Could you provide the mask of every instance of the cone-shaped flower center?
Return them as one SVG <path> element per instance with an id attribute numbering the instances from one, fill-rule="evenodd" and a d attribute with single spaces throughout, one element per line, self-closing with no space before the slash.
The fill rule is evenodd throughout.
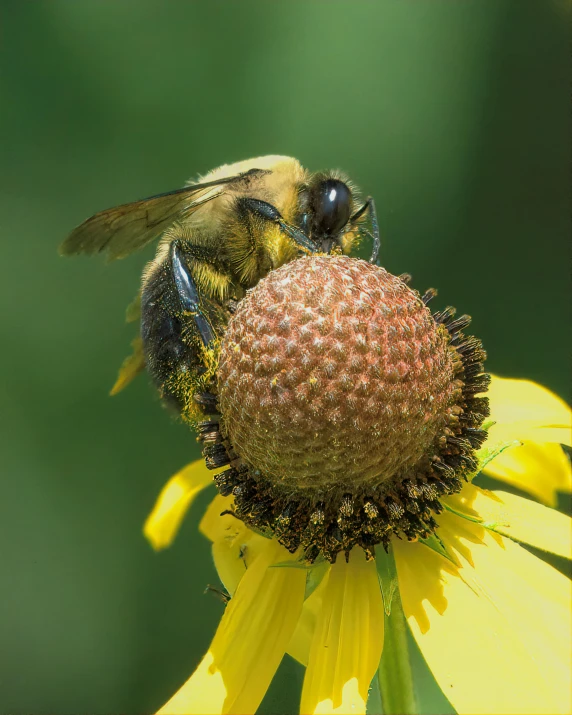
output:
<path id="1" fill-rule="evenodd" d="M 244 463 L 276 483 L 310 490 L 372 482 L 378 484 L 404 474 L 421 460 L 446 426 L 460 386 L 454 381 L 456 359 L 445 327 L 437 325 L 420 297 L 395 276 L 378 267 L 345 257 L 321 257 L 298 260 L 268 275 L 239 306 L 223 341 L 219 371 L 219 403 L 229 441 Z"/>
<path id="2" fill-rule="evenodd" d="M 321 553 L 332 561 L 338 552 L 360 544 L 369 556 L 374 546 L 397 532 L 410 538 L 428 535 L 436 525 L 432 515 L 440 510 L 439 496 L 460 490 L 461 478 L 475 465 L 473 453 L 486 436 L 479 428 L 487 412 L 486 399 L 473 396 L 488 386 L 480 361 L 485 357 L 478 340 L 461 334 L 469 322 L 467 315 L 453 321 L 453 308 L 433 316 L 426 306 L 432 291 L 422 298 L 401 279 L 364 261 L 341 256 L 324 256 L 299 259 L 271 272 L 240 303 L 221 344 L 217 386 L 220 423 L 208 422 L 202 433 L 208 465 L 231 464 L 230 469 L 214 478 L 222 494 L 234 494 L 236 515 L 255 528 L 268 529 L 291 551 L 302 546 L 309 560 Z"/>

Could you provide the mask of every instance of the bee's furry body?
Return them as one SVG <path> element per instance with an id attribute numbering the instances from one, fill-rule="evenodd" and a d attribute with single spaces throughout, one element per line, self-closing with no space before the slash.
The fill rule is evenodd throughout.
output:
<path id="1" fill-rule="evenodd" d="M 128 375 L 124 364 L 121 386 L 127 383 L 139 367 L 145 364 L 164 399 L 175 406 L 186 421 L 194 422 L 204 416 L 195 399 L 196 394 L 211 389 L 216 366 L 218 344 L 226 328 L 233 304 L 270 271 L 296 258 L 302 250 L 349 253 L 359 237 L 359 224 L 366 205 L 351 218 L 355 197 L 347 180 L 337 173 L 311 174 L 295 159 L 282 156 L 267 156 L 223 166 L 201 177 L 199 183 L 180 190 L 96 214 L 72 233 L 61 249 L 66 254 L 107 250 L 111 258 L 124 257 L 162 233 L 155 257 L 144 270 L 141 289 L 141 341 L 137 342 Z M 180 270 L 190 297 L 181 301 L 181 278 Z"/>
<path id="2" fill-rule="evenodd" d="M 207 297 L 222 300 L 255 285 L 258 280 L 270 270 L 296 257 L 296 246 L 276 227 L 250 221 L 237 212 L 236 202 L 245 197 L 256 198 L 275 205 L 287 222 L 292 222 L 296 208 L 298 187 L 304 183 L 307 173 L 294 158 L 270 156 L 223 166 L 199 178 L 199 184 L 242 174 L 254 168 L 269 172 L 245 180 L 236 186 L 230 185 L 221 193 L 215 186 L 196 199 L 206 203 L 186 219 L 180 220 L 167 230 L 158 247 L 157 255 L 147 268 L 143 278 L 143 289 L 157 265 L 164 261 L 171 241 L 178 239 L 203 250 L 207 260 L 196 259 L 193 269 L 193 275 L 200 289 Z"/>

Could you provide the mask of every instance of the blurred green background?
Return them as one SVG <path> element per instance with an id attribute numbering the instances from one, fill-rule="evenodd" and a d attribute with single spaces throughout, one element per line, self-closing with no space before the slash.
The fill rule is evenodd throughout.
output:
<path id="1" fill-rule="evenodd" d="M 0 213 L 2 316 L 1 504 L 0 713 L 142 713 L 154 711 L 187 678 L 206 649 L 222 611 L 222 603 L 202 590 L 217 581 L 207 544 L 195 527 L 209 496 L 199 499 L 172 549 L 155 555 L 142 537 L 141 526 L 167 476 L 200 454 L 193 435 L 167 415 L 144 377 L 113 400 L 107 396 L 134 332 L 123 323 L 124 308 L 137 291 L 141 268 L 153 251 L 107 266 L 100 260 L 58 258 L 57 247 L 70 229 L 97 210 L 176 187 L 220 164 L 268 153 L 293 154 L 311 169 L 342 167 L 376 201 L 383 234 L 383 264 L 394 273 L 412 272 L 415 288 L 439 287 L 439 306 L 451 303 L 471 314 L 489 352 L 489 369 L 505 376 L 529 377 L 565 395 L 568 389 L 569 323 L 570 144 L 568 26 L 565 3 L 536 0 L 218 1 L 196 2 L 179 0 L 0 1 L 1 64 L 0 87 Z M 287 657 L 260 711 L 267 713 L 296 712 L 302 670 Z M 423 712 L 440 712 L 448 706 L 418 662 Z"/>

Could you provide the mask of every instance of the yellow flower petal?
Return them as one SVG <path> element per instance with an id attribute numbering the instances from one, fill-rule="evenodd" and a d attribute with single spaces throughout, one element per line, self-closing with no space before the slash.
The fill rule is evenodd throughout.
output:
<path id="1" fill-rule="evenodd" d="M 479 488 L 471 484 L 466 484 L 460 493 L 447 497 L 442 500 L 446 506 L 456 512 L 483 523 L 487 527 L 496 532 L 543 550 L 572 559 L 572 520 L 566 515 L 553 509 L 548 508 L 531 500 L 501 491 L 490 492 Z"/>
<path id="2" fill-rule="evenodd" d="M 571 708 L 570 583 L 563 575 L 515 543 L 458 516 L 445 513 L 439 516 L 439 536 L 462 563 L 461 569 L 422 544 L 393 540 L 403 607 L 412 631 L 427 662 L 444 693 L 459 713 L 569 713 Z"/>
<path id="3" fill-rule="evenodd" d="M 306 575 L 304 569 L 286 568 L 268 568 L 273 564 L 294 558 L 274 540 L 265 540 L 265 547 L 245 572 L 234 596 L 227 607 L 207 654 L 193 675 L 159 711 L 160 715 L 200 715 L 230 713 L 255 713 L 282 658 L 298 620 L 303 603 Z"/>
<path id="4" fill-rule="evenodd" d="M 327 572 L 322 581 L 314 591 L 304 602 L 303 608 L 295 630 L 289 643 L 287 649 L 288 654 L 300 662 L 304 666 L 308 665 L 310 649 L 315 629 L 318 614 L 321 610 L 323 605 L 323 596 L 328 577 Z"/>
<path id="5" fill-rule="evenodd" d="M 495 478 L 503 480 L 520 489 L 528 492 L 548 506 L 555 506 L 557 502 L 557 491 L 572 492 L 572 467 L 569 459 L 560 445 L 555 443 L 541 443 L 527 442 L 527 443 L 507 449 L 488 463 L 484 471 Z"/>
<path id="6" fill-rule="evenodd" d="M 228 513 L 221 517 L 221 513 L 232 508 L 233 498 L 217 495 L 209 505 L 199 525 L 199 530 L 213 542 L 212 549 L 213 557 L 219 577 L 230 595 L 233 595 L 248 566 L 264 546 L 267 540 L 251 531 L 239 520 Z M 308 663 L 309 652 L 317 615 L 322 606 L 324 588 L 327 577 L 326 575 L 321 583 L 305 601 L 297 624 L 286 651 L 304 666 Z"/>
<path id="7" fill-rule="evenodd" d="M 556 505 L 556 491 L 572 491 L 572 472 L 568 458 L 558 444 L 571 444 L 572 430 L 572 414 L 569 407 L 556 395 L 538 384 L 524 380 L 505 379 L 493 375 L 488 395 L 491 409 L 491 419 L 496 422 L 489 430 L 489 435 L 485 448 L 513 442 L 522 442 L 521 446 L 515 446 L 503 452 L 485 466 L 484 472 L 507 482 L 532 494 L 544 503 L 552 506 Z"/>
<path id="8" fill-rule="evenodd" d="M 239 520 L 228 513 L 221 517 L 222 512 L 229 510 L 233 507 L 233 498 L 217 495 L 209 505 L 199 525 L 199 530 L 213 542 L 212 549 L 213 559 L 220 579 L 228 592 L 232 596 L 250 564 L 267 542 L 267 540 L 249 529 Z M 305 666 L 308 662 L 310 646 L 314 631 L 317 615 L 322 606 L 324 585 L 327 580 L 327 574 L 318 586 L 305 601 L 297 624 L 286 652 Z"/>
<path id="9" fill-rule="evenodd" d="M 191 463 L 173 476 L 169 480 L 162 490 L 143 528 L 144 534 L 155 550 L 160 550 L 169 546 L 173 541 L 179 529 L 185 515 L 198 493 L 208 486 L 213 483 L 213 472 L 207 469 L 203 460 L 198 460 Z"/>
<path id="10" fill-rule="evenodd" d="M 318 613 L 302 694 L 301 713 L 365 713 L 369 685 L 377 669 L 383 646 L 383 634 L 384 612 L 380 588 L 374 561 L 366 562 L 361 549 L 357 548 L 352 551 L 348 564 L 341 555 L 330 570 L 323 588 L 322 607 Z"/>
<path id="11" fill-rule="evenodd" d="M 221 516 L 224 511 L 232 511 L 234 502 L 232 497 L 227 497 L 217 494 L 210 503 L 205 512 L 199 524 L 199 531 L 208 539 L 213 542 L 223 539 L 233 538 L 246 528 L 243 522 L 229 515 Z"/>
<path id="12" fill-rule="evenodd" d="M 571 445 L 572 416 L 570 408 L 562 400 L 549 390 L 531 381 L 501 378 L 493 375 L 490 388 L 487 393 L 491 410 L 491 418 L 496 424 L 489 430 L 489 443 L 517 440 L 543 443 L 552 442 Z"/>
<path id="13" fill-rule="evenodd" d="M 213 561 L 219 577 L 229 594 L 233 597 L 241 580 L 254 559 L 266 548 L 269 540 L 245 528 L 241 538 L 233 540 L 224 540 L 213 543 L 212 548 Z"/>
<path id="14" fill-rule="evenodd" d="M 220 579 L 230 595 L 234 595 L 240 581 L 248 567 L 269 541 L 249 529 L 243 522 L 231 514 L 220 515 L 233 508 L 233 497 L 224 497 L 218 494 L 212 501 L 206 511 L 199 525 L 199 531 L 213 542 L 212 547 L 213 560 Z"/>
<path id="15" fill-rule="evenodd" d="M 141 337 L 137 337 L 131 343 L 133 350 L 131 355 L 125 358 L 121 366 L 116 380 L 110 392 L 110 396 L 114 396 L 122 390 L 141 372 L 145 369 L 145 358 L 143 350 L 143 343 Z"/>

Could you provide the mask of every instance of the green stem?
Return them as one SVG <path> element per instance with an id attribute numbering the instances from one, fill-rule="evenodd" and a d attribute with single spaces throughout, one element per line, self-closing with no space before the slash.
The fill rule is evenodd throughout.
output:
<path id="1" fill-rule="evenodd" d="M 407 637 L 408 628 L 401 603 L 397 581 L 397 574 L 392 550 L 387 554 L 380 549 L 376 555 L 386 614 L 383 651 L 378 670 L 378 679 L 384 715 L 414 715 L 417 711 Z"/>

